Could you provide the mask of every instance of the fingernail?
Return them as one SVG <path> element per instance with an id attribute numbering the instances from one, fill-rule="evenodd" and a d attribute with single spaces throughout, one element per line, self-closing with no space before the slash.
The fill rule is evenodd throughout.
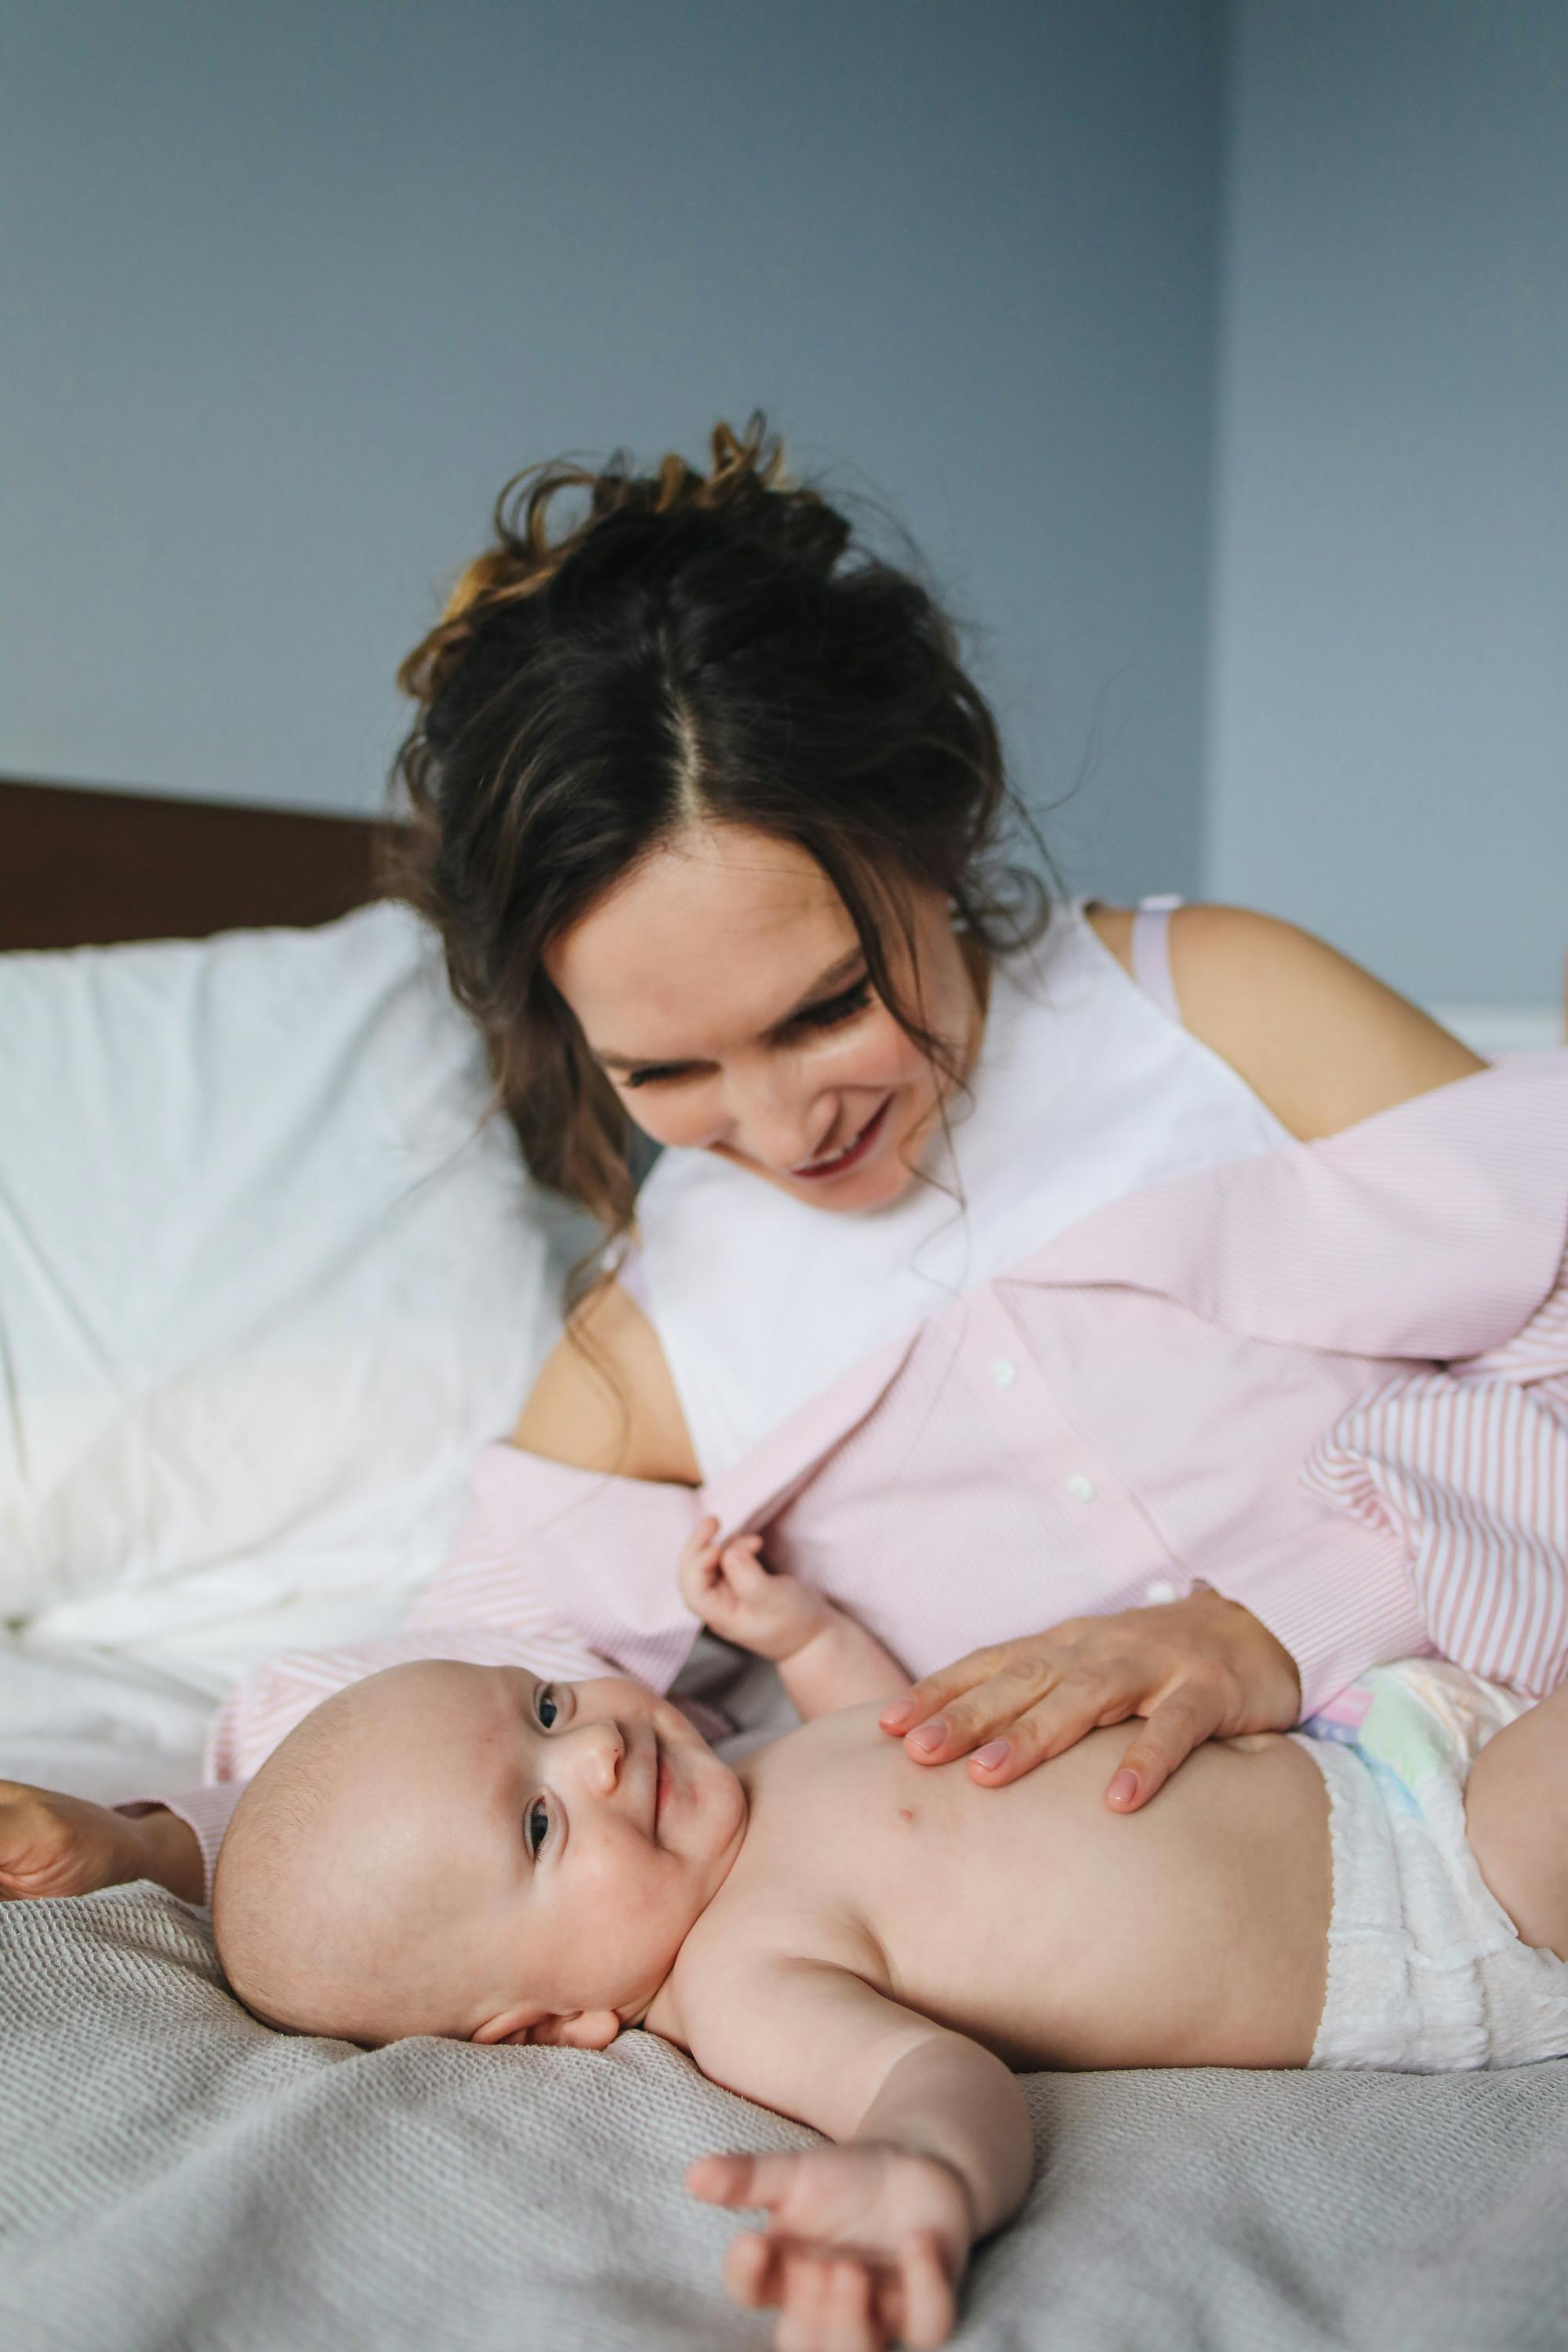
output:
<path id="1" fill-rule="evenodd" d="M 1010 1744 L 1005 1740 L 994 1740 L 975 1751 L 973 1760 L 982 1768 L 989 1770 L 996 1769 L 1006 1760 L 1010 1753 Z"/>
<path id="2" fill-rule="evenodd" d="M 883 1709 L 879 1719 L 880 1724 L 890 1729 L 900 1729 L 913 1711 L 912 1702 L 906 1700 L 891 1704 Z"/>
<path id="3" fill-rule="evenodd" d="M 942 1745 L 947 1737 L 948 1727 L 942 1719 L 933 1719 L 919 1727 L 908 1735 L 910 1743 L 925 1753 L 930 1753 Z"/>
<path id="4" fill-rule="evenodd" d="M 1137 1796 L 1139 1784 L 1135 1775 L 1131 1769 L 1122 1769 L 1114 1776 L 1107 1792 L 1108 1801 L 1113 1805 L 1124 1806 L 1131 1802 Z"/>

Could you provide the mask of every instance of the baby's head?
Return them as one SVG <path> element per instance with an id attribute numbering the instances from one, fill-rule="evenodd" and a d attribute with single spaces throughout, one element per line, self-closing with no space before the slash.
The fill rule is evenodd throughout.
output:
<path id="1" fill-rule="evenodd" d="M 378 2044 L 408 2034 L 602 2047 L 647 2010 L 690 1928 L 725 1877 L 743 1837 L 747 1807 L 739 1781 L 676 1708 L 628 1679 L 544 1684 L 525 1670 L 438 1660 L 393 1666 L 326 1700 L 275 1750 L 239 1801 L 223 1844 L 213 1893 L 218 1957 L 237 1994 L 273 2024 Z"/>

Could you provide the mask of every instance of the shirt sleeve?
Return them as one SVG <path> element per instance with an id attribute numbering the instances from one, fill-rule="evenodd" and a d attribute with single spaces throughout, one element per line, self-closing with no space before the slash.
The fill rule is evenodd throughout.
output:
<path id="1" fill-rule="evenodd" d="M 156 1800 L 128 1801 L 112 1808 L 134 1818 L 156 1810 L 165 1810 L 185 1822 L 196 1838 L 201 1855 L 204 1876 L 204 1902 L 210 1903 L 214 1871 L 224 1834 L 245 1784 L 239 1781 L 215 1787 L 205 1787 Z"/>
<path id="2" fill-rule="evenodd" d="M 321 1699 L 369 1674 L 405 1661 L 433 1657 L 521 1666 L 562 1680 L 621 1671 L 660 1691 L 667 1690 L 694 1642 L 699 1622 L 679 1600 L 675 1563 L 696 1517 L 696 1496 L 690 1488 L 587 1473 L 499 1444 L 483 1448 L 473 1470 L 465 1516 L 441 1569 L 395 1635 L 334 1648 L 282 1652 L 248 1674 L 221 1702 L 207 1738 L 203 1776 L 209 1783 L 247 1779 L 287 1733 Z"/>
<path id="3" fill-rule="evenodd" d="M 1537 1698 L 1568 1679 L 1568 1255 L 1565 1251 L 1551 1292 L 1511 1338 L 1468 1358 L 1394 1376 L 1341 1417 L 1314 1448 L 1302 1472 L 1305 1484 L 1365 1524 L 1394 1536 L 1404 1551 L 1425 1630 L 1442 1656 Z"/>

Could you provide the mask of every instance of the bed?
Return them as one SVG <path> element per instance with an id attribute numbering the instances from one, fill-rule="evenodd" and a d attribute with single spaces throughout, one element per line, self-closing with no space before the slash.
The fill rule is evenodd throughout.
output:
<path id="1" fill-rule="evenodd" d="M 436 1562 L 473 1447 L 503 1425 L 553 1332 L 556 1283 L 586 1235 L 529 1187 L 417 919 L 375 896 L 376 828 L 353 821 L 0 783 L 0 1771 L 110 1799 L 188 1782 L 215 1696 L 267 1649 L 384 1631 Z M 709 2147 L 794 2146 L 806 2136 L 708 2084 L 668 2045 L 632 2034 L 604 2054 L 408 2042 L 377 2053 L 268 2032 L 221 1986 L 204 1915 L 144 1885 L 72 1902 L 0 1906 L 0 2341 L 20 2352 L 166 2352 L 166 2347 L 561 2352 L 763 2345 L 769 2326 L 734 2312 L 717 2286 L 730 2221 L 684 2197 L 683 2163 Z M 1568 2306 L 1568 2061 L 1498 2076 L 1418 2077 L 1148 2073 L 1032 2077 L 1039 2168 L 1026 2211 L 976 2260 L 958 2345 L 1085 2352 L 1559 2346 Z M 776 1713 L 776 1685 L 707 1644 L 689 1675 L 754 1737 Z"/>

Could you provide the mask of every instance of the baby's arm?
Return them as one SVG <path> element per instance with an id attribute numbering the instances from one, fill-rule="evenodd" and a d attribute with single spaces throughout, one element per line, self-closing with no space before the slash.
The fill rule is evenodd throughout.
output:
<path id="1" fill-rule="evenodd" d="M 761 1537 L 748 1534 L 720 1545 L 716 1519 L 703 1520 L 680 1555 L 678 1572 L 682 1599 L 714 1633 L 777 1664 L 787 1693 L 805 1720 L 846 1706 L 902 1696 L 910 1678 L 885 1647 L 817 1589 L 797 1579 L 770 1571 L 760 1558 Z"/>
<path id="2" fill-rule="evenodd" d="M 736 2238 L 726 2260 L 726 2283 L 736 2300 L 751 2307 L 778 2305 L 790 2346 L 830 2343 L 841 2352 L 876 2352 L 897 2338 L 923 2348 L 943 2343 L 954 2324 L 957 2285 L 972 2245 L 1014 2214 L 1027 2190 L 1034 2149 L 1020 2084 L 1002 2062 L 973 2042 L 900 2007 L 845 1967 L 769 1955 L 749 1967 L 728 1958 L 722 1973 L 682 1990 L 683 2012 L 698 2013 L 690 2047 L 704 2072 L 743 2095 L 801 2119 L 840 2143 L 785 2155 L 707 2157 L 689 2170 L 688 2186 L 708 2202 L 767 2210 L 765 2229 Z"/>

